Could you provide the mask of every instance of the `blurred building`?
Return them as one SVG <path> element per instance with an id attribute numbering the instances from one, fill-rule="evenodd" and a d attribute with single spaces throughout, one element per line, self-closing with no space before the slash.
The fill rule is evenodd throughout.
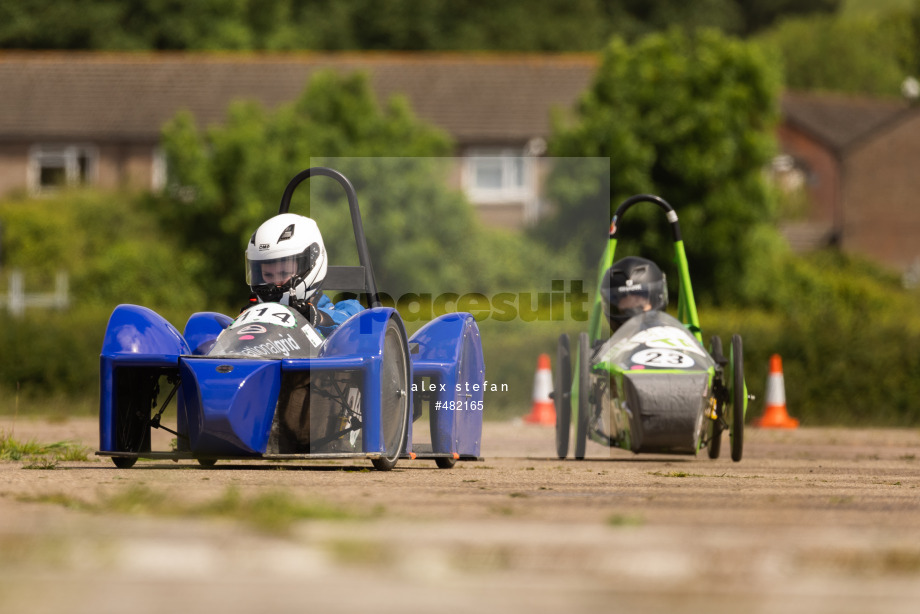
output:
<path id="1" fill-rule="evenodd" d="M 773 174 L 780 188 L 791 195 L 797 192 L 803 197 L 803 206 L 797 215 L 782 221 L 781 227 L 794 248 L 802 250 L 833 245 L 845 251 L 865 255 L 909 274 L 920 262 L 920 110 L 906 100 L 853 97 L 831 94 L 789 93 L 782 99 L 782 121 L 778 135 L 783 154 L 774 161 Z"/>
<path id="2" fill-rule="evenodd" d="M 0 197 L 20 189 L 37 194 L 68 184 L 91 184 L 105 188 L 126 187 L 161 189 L 167 174 L 159 143 L 161 126 L 183 108 L 193 112 L 200 127 L 223 122 L 229 102 L 238 99 L 254 100 L 271 109 L 300 97 L 312 73 L 322 69 L 367 72 L 378 99 L 385 100 L 395 94 L 405 94 L 417 115 L 447 131 L 455 141 L 460 162 L 455 177 L 487 224 L 516 228 L 538 219 L 544 206 L 537 187 L 550 128 L 550 110 L 554 107 L 569 108 L 587 87 L 598 60 L 592 55 L 550 56 L 520 55 L 294 54 L 264 55 L 214 54 L 42 53 L 0 52 Z"/>
<path id="3" fill-rule="evenodd" d="M 89 184 L 106 188 L 161 189 L 168 172 L 159 144 L 161 126 L 181 109 L 192 111 L 201 127 L 222 122 L 229 103 L 236 99 L 256 100 L 269 109 L 298 98 L 314 71 L 331 68 L 345 72 L 366 71 L 380 100 L 404 94 L 418 115 L 448 132 L 456 143 L 458 162 L 454 178 L 487 224 L 515 228 L 531 223 L 547 210 L 539 191 L 552 108 L 570 109 L 590 83 L 599 59 L 596 55 L 404 54 L 241 54 L 0 52 L 0 198 L 19 191 L 39 194 L 69 184 Z M 907 272 L 916 267 L 920 276 L 920 207 L 914 202 L 920 187 L 920 111 L 906 102 L 787 92 L 782 101 L 783 120 L 778 132 L 781 154 L 774 161 L 770 174 L 789 199 L 801 198 L 800 211 L 783 220 L 782 228 L 794 248 L 802 250 L 831 245 L 860 253 Z"/>

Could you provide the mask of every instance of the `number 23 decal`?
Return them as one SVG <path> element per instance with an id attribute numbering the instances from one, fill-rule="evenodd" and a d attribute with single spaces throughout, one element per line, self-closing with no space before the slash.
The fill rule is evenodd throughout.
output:
<path id="1" fill-rule="evenodd" d="M 632 355 L 630 359 L 633 363 L 646 366 L 661 368 L 687 368 L 691 367 L 695 364 L 693 359 L 686 354 L 677 351 L 666 349 L 646 349 Z"/>

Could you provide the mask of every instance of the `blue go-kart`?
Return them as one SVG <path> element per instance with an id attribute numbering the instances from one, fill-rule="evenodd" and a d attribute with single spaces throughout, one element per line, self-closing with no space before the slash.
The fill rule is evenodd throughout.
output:
<path id="1" fill-rule="evenodd" d="M 100 445 L 97 455 L 111 457 L 118 468 L 131 468 L 138 459 L 194 459 L 206 467 L 220 460 L 369 459 L 377 470 L 391 470 L 400 458 L 434 459 L 439 468 L 452 468 L 457 460 L 479 460 L 482 426 L 483 356 L 478 326 L 469 312 L 441 315 L 418 330 L 410 339 L 398 311 L 381 305 L 371 264 L 355 189 L 340 172 L 319 166 L 302 171 L 285 187 L 279 213 L 287 213 L 294 190 L 305 179 L 319 175 L 337 180 L 347 194 L 360 266 L 329 266 L 324 288 L 360 294 L 368 306 L 324 338 L 300 313 L 281 304 L 261 303 L 250 307 L 235 318 L 212 312 L 194 313 L 181 333 L 153 310 L 134 305 L 119 305 L 110 316 L 101 352 Z M 431 444 L 413 445 L 413 422 L 420 418 L 428 404 Z M 151 429 L 163 429 L 176 436 L 171 450 L 151 450 Z"/>

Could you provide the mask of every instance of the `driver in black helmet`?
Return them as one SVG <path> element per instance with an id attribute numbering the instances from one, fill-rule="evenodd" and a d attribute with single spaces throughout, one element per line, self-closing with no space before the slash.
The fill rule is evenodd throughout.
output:
<path id="1" fill-rule="evenodd" d="M 605 274 L 601 288 L 603 307 L 613 332 L 633 316 L 652 310 L 665 311 L 668 301 L 666 277 L 658 266 L 650 260 L 639 257 L 628 257 L 615 262 Z"/>

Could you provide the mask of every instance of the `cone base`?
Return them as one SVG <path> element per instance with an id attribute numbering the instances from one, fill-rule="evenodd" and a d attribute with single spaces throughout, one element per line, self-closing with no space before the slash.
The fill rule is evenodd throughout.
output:
<path id="1" fill-rule="evenodd" d="M 528 423 L 535 424 L 550 425 L 555 426 L 556 422 L 556 414 L 553 402 L 538 402 L 534 404 L 531 414 L 524 417 L 524 421 Z"/>
<path id="2" fill-rule="evenodd" d="M 769 406 L 762 417 L 754 421 L 754 426 L 761 428 L 771 428 L 794 429 L 799 427 L 799 419 L 789 417 L 785 406 Z"/>

